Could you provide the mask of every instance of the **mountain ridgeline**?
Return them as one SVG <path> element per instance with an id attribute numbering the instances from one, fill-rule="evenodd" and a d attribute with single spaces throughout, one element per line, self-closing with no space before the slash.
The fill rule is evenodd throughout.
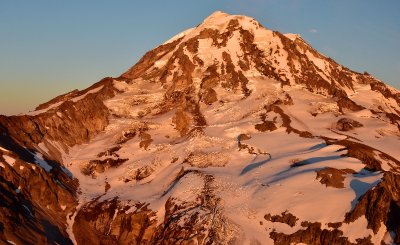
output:
<path id="1" fill-rule="evenodd" d="M 107 77 L 86 89 L 61 95 L 39 106 L 32 112 L 15 116 L 0 116 L 0 242 L 6 244 L 296 244 L 400 244 L 400 92 L 366 73 L 355 72 L 316 51 L 299 36 L 266 29 L 253 18 L 216 12 L 196 27 L 185 31 L 145 54 L 140 61 L 119 77 Z"/>

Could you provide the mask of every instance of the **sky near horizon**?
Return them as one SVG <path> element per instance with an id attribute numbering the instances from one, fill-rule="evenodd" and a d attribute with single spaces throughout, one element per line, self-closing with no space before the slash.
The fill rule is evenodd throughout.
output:
<path id="1" fill-rule="evenodd" d="M 87 0 L 83 1 L 75 0 L 66 1 L 60 0 L 0 0 L 0 114 L 10 115 L 31 111 L 38 105 L 56 96 L 74 89 L 83 89 L 107 76 L 117 77 L 133 65 L 148 51 L 162 43 L 181 31 L 198 25 L 209 15 L 218 10 L 233 14 L 247 15 L 255 18 L 267 28 L 286 33 L 298 33 L 317 50 L 351 69 L 361 72 L 366 71 L 398 89 L 400 88 L 400 0 L 377 1 L 373 0 L 337 0 L 333 1 L 305 0 L 205 0 L 198 1 L 174 0 L 133 1 L 129 0 Z"/>

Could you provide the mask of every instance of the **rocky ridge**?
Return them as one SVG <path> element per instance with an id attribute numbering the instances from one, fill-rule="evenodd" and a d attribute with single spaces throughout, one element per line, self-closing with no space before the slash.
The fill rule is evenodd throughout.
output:
<path id="1" fill-rule="evenodd" d="M 83 91 L 72 91 L 37 107 L 35 111 L 23 115 L 8 117 L 0 116 L 0 167 L 2 202 L 0 209 L 0 238 L 3 243 L 32 244 L 42 243 L 59 244 L 285 244 L 299 243 L 316 244 L 400 244 L 399 180 L 400 92 L 369 75 L 354 72 L 316 51 L 298 35 L 281 33 L 267 29 L 252 18 L 216 12 L 197 27 L 184 32 L 144 55 L 138 63 L 118 78 L 106 78 Z"/>

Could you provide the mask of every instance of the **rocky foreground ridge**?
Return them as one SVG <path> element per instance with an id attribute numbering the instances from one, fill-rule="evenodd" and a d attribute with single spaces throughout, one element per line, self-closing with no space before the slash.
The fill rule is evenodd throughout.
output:
<path id="1" fill-rule="evenodd" d="M 7 244 L 400 244 L 400 92 L 366 73 L 362 74 L 348 69 L 316 51 L 298 35 L 268 30 L 253 18 L 216 12 L 196 27 L 183 32 L 144 55 L 139 62 L 118 78 L 105 78 L 83 91 L 76 90 L 38 106 L 35 111 L 16 116 L 0 116 L 0 241 Z"/>

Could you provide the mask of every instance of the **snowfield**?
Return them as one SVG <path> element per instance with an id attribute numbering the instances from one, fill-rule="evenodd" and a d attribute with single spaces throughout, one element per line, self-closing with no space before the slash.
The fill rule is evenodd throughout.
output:
<path id="1" fill-rule="evenodd" d="M 349 70 L 313 49 L 297 34 L 282 34 L 265 28 L 252 18 L 216 12 L 196 27 L 184 31 L 148 53 L 139 63 L 117 78 L 107 78 L 87 90 L 64 96 L 65 100 L 47 104 L 46 108 L 23 115 L 29 127 L 39 129 L 40 136 L 23 138 L 22 142 L 35 141 L 31 166 L 42 175 L 51 175 L 58 170 L 77 186 L 77 202 L 69 207 L 63 203 L 58 210 L 68 212 L 62 227 L 73 243 L 92 241 L 94 235 L 121 244 L 128 241 L 144 242 L 201 244 L 210 239 L 217 244 L 303 244 L 315 242 L 319 244 L 382 244 L 393 244 L 399 239 L 398 210 L 400 162 L 400 97 L 398 91 L 367 75 Z M 71 111 L 76 110 L 77 124 L 73 132 L 78 141 L 57 139 L 57 132 L 71 133 L 62 126 L 68 119 Z M 0 173 L 9 167 L 23 171 L 12 153 L 0 146 Z M 92 111 L 77 107 L 80 101 L 82 108 L 91 105 L 99 111 Z M 69 105 L 68 110 L 57 111 L 64 102 Z M 49 159 L 61 161 L 58 169 Z M 54 137 L 47 136 L 47 132 L 54 132 Z"/>
<path id="2" fill-rule="evenodd" d="M 116 197 L 125 202 L 144 202 L 150 204 L 149 208 L 157 212 L 157 223 L 163 222 L 164 204 L 171 197 L 187 202 L 194 200 L 201 191 L 204 183 L 196 174 L 187 175 L 172 187 L 171 184 L 180 171 L 199 171 L 205 175 L 211 175 L 215 178 L 213 187 L 216 195 L 223 200 L 222 204 L 224 212 L 231 221 L 240 225 L 249 241 L 253 239 L 273 243 L 264 232 L 274 230 L 285 233 L 291 233 L 301 228 L 301 221 L 320 222 L 323 229 L 333 230 L 327 223 L 342 222 L 345 215 L 353 209 L 357 199 L 381 181 L 382 173 L 365 170 L 365 166 L 360 160 L 344 156 L 346 152 L 341 145 L 327 145 L 322 137 L 327 137 L 339 140 L 355 136 L 360 141 L 398 158 L 398 136 L 387 135 L 377 140 L 378 130 L 389 127 L 378 119 L 362 113 L 347 113 L 346 116 L 359 121 L 368 126 L 345 133 L 339 132 L 333 128 L 333 123 L 343 116 L 335 107 L 328 107 L 332 102 L 325 98 L 299 89 L 294 89 L 287 91 L 294 100 L 294 105 L 283 107 L 292 120 L 291 126 L 297 129 L 311 132 L 316 137 L 304 138 L 294 133 L 287 133 L 278 114 L 269 112 L 267 118 L 277 118 L 278 129 L 271 132 L 259 132 L 254 126 L 261 122 L 260 116 L 263 112 L 263 105 L 273 101 L 271 94 L 279 94 L 281 89 L 274 87 L 272 81 L 257 78 L 251 81 L 257 87 L 269 88 L 269 94 L 265 95 L 257 90 L 248 98 L 237 102 L 218 104 L 205 108 L 203 112 L 209 124 L 203 129 L 204 133 L 187 138 L 180 137 L 174 129 L 170 115 L 150 115 L 140 119 L 133 117 L 137 110 L 147 109 L 151 111 L 157 110 L 157 102 L 161 101 L 162 90 L 149 90 L 138 94 L 131 89 L 106 102 L 110 109 L 121 115 L 130 115 L 124 118 L 113 118 L 106 130 L 87 144 L 71 148 L 64 161 L 80 183 L 80 204 L 101 196 L 100 201 Z M 116 140 L 126 132 L 139 126 L 146 125 L 152 141 L 147 150 L 140 146 L 141 138 L 136 136 L 121 145 L 117 152 L 120 159 L 129 159 L 119 167 L 107 169 L 104 173 L 96 173 L 91 177 L 82 174 L 82 165 L 93 159 L 103 159 L 97 155 L 117 145 Z M 368 228 L 364 215 L 355 222 L 344 225 L 340 228 L 352 243 L 358 238 L 372 236 L 372 241 L 380 241 L 385 234 L 384 230 L 376 234 Z M 344 174 L 343 188 L 336 188 L 322 184 L 317 178 L 317 171 L 327 168 L 354 170 L 354 174 Z M 263 218 L 266 214 L 277 215 L 288 211 L 300 220 L 292 227 L 286 224 L 267 221 Z M 152 172 L 147 178 L 125 182 L 135 170 L 148 166 Z M 256 154 L 250 154 L 247 150 L 238 148 L 238 138 L 242 133 L 252 137 L 242 142 L 255 149 Z M 125 104 L 128 98 L 149 98 L 142 104 L 133 107 Z M 315 117 L 310 112 L 315 111 L 315 103 L 326 103 L 325 109 Z M 195 155 L 195 161 L 186 161 L 190 155 Z M 296 162 L 303 162 L 306 164 L 293 167 Z M 271 156 L 261 154 L 257 152 L 268 152 Z M 110 186 L 105 193 L 106 184 Z"/>

